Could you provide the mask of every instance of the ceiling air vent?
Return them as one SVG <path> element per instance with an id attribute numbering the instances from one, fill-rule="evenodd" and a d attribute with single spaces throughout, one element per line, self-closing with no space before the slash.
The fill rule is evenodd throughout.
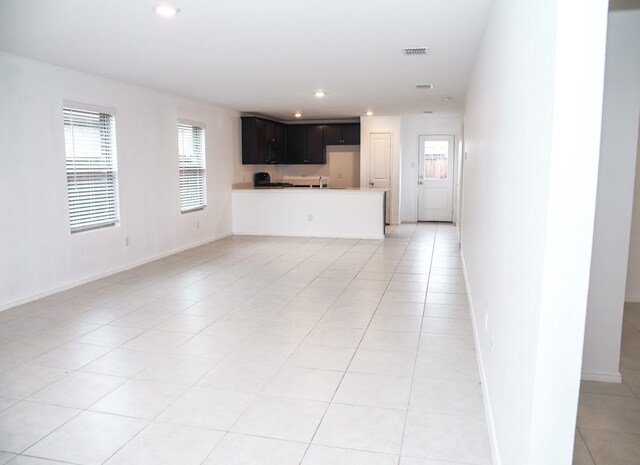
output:
<path id="1" fill-rule="evenodd" d="M 417 48 L 404 48 L 403 51 L 404 55 L 410 56 L 421 55 L 426 55 L 428 50 L 428 48 L 424 47 L 421 47 Z"/>
<path id="2" fill-rule="evenodd" d="M 415 88 L 420 89 L 433 89 L 433 85 L 431 84 L 420 84 L 415 86 L 417 87 Z"/>

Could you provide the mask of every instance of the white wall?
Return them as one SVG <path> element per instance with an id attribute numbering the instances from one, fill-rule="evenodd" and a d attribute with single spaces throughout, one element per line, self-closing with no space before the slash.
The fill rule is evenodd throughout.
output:
<path id="1" fill-rule="evenodd" d="M 462 252 L 475 330 L 495 465 L 570 465 L 572 458 L 594 216 L 602 95 L 607 1 L 585 2 L 574 0 L 539 2 L 494 1 L 468 89 L 464 128 L 465 148 L 468 154 L 464 169 Z"/>
<path id="2" fill-rule="evenodd" d="M 233 177 L 233 160 L 240 155 L 240 121 L 238 113 L 202 103 L 6 54 L 0 53 L 0 157 L 3 167 L 0 173 L 0 309 L 28 299 L 127 267 L 179 249 L 231 234 L 231 184 Z M 121 224 L 115 227 L 75 234 L 69 232 L 62 109 L 63 100 L 115 108 Z M 178 117 L 206 124 L 206 142 L 208 205 L 203 211 L 180 214 L 178 193 L 177 126 Z M 125 236 L 129 237 L 130 245 L 125 247 Z"/>
<path id="3" fill-rule="evenodd" d="M 457 116 L 441 116 L 426 115 L 424 116 L 402 117 L 401 154 L 401 197 L 402 201 L 400 218 L 400 222 L 417 222 L 417 210 L 419 163 L 419 135 L 455 135 L 455 147 L 453 152 L 456 159 L 454 163 L 454 197 L 453 201 L 454 213 L 453 217 L 455 223 L 457 216 L 457 203 L 458 163 L 457 156 L 459 147 L 461 143 L 461 118 Z"/>
<path id="4" fill-rule="evenodd" d="M 637 149 L 636 167 L 635 188 L 630 242 L 625 300 L 629 302 L 640 302 L 640 127 Z"/>
<path id="5" fill-rule="evenodd" d="M 373 133 L 391 133 L 392 147 L 390 170 L 390 175 L 391 179 L 390 186 L 391 190 L 387 200 L 390 205 L 390 224 L 399 224 L 401 199 L 400 186 L 401 166 L 400 168 L 401 150 L 401 117 L 397 116 L 362 116 L 361 119 L 360 182 L 360 187 L 369 187 L 369 136 Z"/>
<path id="6" fill-rule="evenodd" d="M 640 104 L 640 10 L 613 11 L 609 15 L 601 145 L 596 214 L 582 373 L 583 379 L 601 381 L 620 382 L 619 363 L 622 325 L 633 201 L 638 139 L 638 120 Z"/>

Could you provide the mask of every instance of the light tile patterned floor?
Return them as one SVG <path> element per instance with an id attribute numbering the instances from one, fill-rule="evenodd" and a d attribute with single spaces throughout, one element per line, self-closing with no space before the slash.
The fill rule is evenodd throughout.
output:
<path id="1" fill-rule="evenodd" d="M 484 465 L 492 462 L 455 227 L 449 225 L 422 224 L 390 227 L 385 241 L 238 236 L 230 237 L 0 313 L 0 464 L 41 465 L 63 462 L 84 465 L 102 464 L 259 465 Z"/>
<path id="2" fill-rule="evenodd" d="M 591 382 L 582 382 L 581 387 L 573 465 L 638 465 L 640 461 L 640 303 L 626 303 L 624 312 L 620 369 L 624 381 L 620 384 Z"/>

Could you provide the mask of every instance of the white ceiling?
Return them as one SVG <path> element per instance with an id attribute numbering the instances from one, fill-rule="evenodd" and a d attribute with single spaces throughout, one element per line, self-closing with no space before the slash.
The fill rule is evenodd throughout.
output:
<path id="1" fill-rule="evenodd" d="M 0 49 L 7 52 L 204 101 L 245 112 L 263 113 L 285 120 L 292 120 L 294 111 L 301 111 L 306 119 L 348 118 L 360 116 L 368 110 L 387 115 L 416 114 L 429 109 L 439 113 L 456 113 L 462 109 L 465 91 L 491 0 L 261 0 L 166 0 L 182 10 L 173 18 L 162 18 L 154 13 L 155 0 L 0 0 Z M 408 57 L 402 54 L 403 47 L 430 47 L 429 55 Z M 328 93 L 322 100 L 314 97 L 313 92 L 321 87 Z M 417 90 L 415 85 L 434 84 L 434 90 Z M 451 102 L 444 101 L 443 96 L 452 96 Z"/>

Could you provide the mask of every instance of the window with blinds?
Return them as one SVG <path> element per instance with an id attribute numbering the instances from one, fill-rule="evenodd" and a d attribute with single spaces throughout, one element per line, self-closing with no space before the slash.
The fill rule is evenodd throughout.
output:
<path id="1" fill-rule="evenodd" d="M 68 200 L 71 233 L 115 225 L 118 221 L 118 204 L 115 133 L 115 120 L 113 116 L 105 113 L 86 111 L 63 107 L 64 122 Z"/>
<path id="2" fill-rule="evenodd" d="M 182 213 L 204 208 L 206 205 L 206 181 L 205 158 L 205 138 L 204 129 L 200 127 L 184 124 L 178 124 L 179 157 L 180 208 Z"/>

